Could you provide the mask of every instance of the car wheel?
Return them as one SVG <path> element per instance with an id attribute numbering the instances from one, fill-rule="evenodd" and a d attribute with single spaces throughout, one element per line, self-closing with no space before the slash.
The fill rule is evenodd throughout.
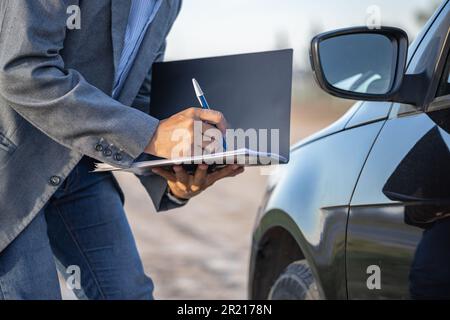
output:
<path id="1" fill-rule="evenodd" d="M 320 300 L 320 294 L 317 285 L 310 268 L 306 260 L 300 260 L 289 265 L 276 281 L 270 290 L 268 300 Z"/>

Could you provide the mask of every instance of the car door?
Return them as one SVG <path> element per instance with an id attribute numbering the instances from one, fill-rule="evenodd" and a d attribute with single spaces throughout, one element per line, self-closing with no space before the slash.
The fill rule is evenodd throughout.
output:
<path id="1" fill-rule="evenodd" d="M 414 219 L 415 214 L 445 214 L 449 211 L 446 202 L 450 200 L 450 157 L 449 153 L 450 141 L 450 99 L 436 96 L 448 94 L 448 70 L 450 63 L 446 63 L 449 43 L 448 38 L 450 23 L 450 7 L 448 2 L 436 17 L 419 46 L 409 65 L 407 74 L 422 74 L 427 80 L 426 97 L 429 107 L 422 111 L 410 105 L 394 104 L 390 115 L 373 146 L 359 179 L 352 198 L 347 228 L 346 259 L 347 289 L 349 299 L 410 299 L 409 278 L 413 259 L 424 228 L 429 228 L 433 223 L 422 224 L 420 220 Z"/>

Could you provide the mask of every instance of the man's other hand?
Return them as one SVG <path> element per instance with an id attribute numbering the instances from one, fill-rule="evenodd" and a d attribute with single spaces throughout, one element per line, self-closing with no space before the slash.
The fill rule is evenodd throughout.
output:
<path id="1" fill-rule="evenodd" d="M 151 141 L 145 150 L 146 153 L 159 157 L 169 159 L 174 158 L 174 150 L 188 150 L 191 154 L 181 156 L 192 156 L 196 147 L 203 151 L 211 142 L 205 142 L 200 139 L 202 146 L 195 146 L 194 131 L 194 125 L 195 121 L 202 121 L 202 133 L 210 129 L 219 129 L 223 136 L 227 128 L 226 121 L 222 113 L 212 110 L 197 108 L 190 108 L 176 114 L 169 118 L 161 121 Z M 179 139 L 179 133 L 185 133 L 185 139 Z M 175 156 L 180 156 L 180 154 L 176 154 Z"/>
<path id="2" fill-rule="evenodd" d="M 208 173 L 208 165 L 202 164 L 198 166 L 198 167 L 194 175 L 189 175 L 182 166 L 173 166 L 173 172 L 160 168 L 151 169 L 153 172 L 163 177 L 167 180 L 170 191 L 176 198 L 188 200 L 199 194 L 219 180 L 229 177 L 234 177 L 244 172 L 244 167 L 237 165 L 229 165 L 212 173 Z"/>

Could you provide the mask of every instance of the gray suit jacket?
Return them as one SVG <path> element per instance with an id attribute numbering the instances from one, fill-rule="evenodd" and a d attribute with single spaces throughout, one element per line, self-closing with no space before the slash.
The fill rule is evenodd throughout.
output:
<path id="1" fill-rule="evenodd" d="M 180 9 L 181 0 L 164 0 L 160 9 L 146 35 L 129 76 L 117 100 L 111 98 L 115 71 L 122 51 L 130 6 L 130 0 L 0 0 L 0 252 L 24 229 L 41 209 L 84 155 L 118 166 L 127 167 L 142 153 L 155 131 L 159 121 L 148 115 L 152 63 L 163 58 L 165 39 Z M 149 176 L 141 179 L 158 210 L 166 210 L 176 206 L 165 197 L 166 183 L 163 179 L 155 176 Z M 78 5 L 81 9 L 81 29 L 68 30 L 66 22 L 71 15 L 66 12 L 70 5 Z"/>

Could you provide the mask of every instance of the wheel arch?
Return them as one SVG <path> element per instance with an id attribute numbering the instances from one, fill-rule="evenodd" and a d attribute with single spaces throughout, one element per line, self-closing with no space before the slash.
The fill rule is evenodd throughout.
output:
<path id="1" fill-rule="evenodd" d="M 249 279 L 249 299 L 258 300 L 266 299 L 272 286 L 278 277 L 286 268 L 290 263 L 300 260 L 306 260 L 310 266 L 320 292 L 323 293 L 316 271 L 312 255 L 309 251 L 307 242 L 298 226 L 292 218 L 286 213 L 280 210 L 273 210 L 265 215 L 261 220 L 254 235 L 251 262 L 251 279 Z"/>

